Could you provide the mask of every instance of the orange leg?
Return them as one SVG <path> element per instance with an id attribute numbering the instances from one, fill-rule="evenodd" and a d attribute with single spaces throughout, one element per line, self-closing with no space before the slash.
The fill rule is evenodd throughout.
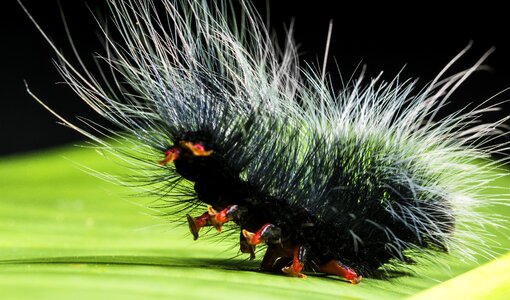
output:
<path id="1" fill-rule="evenodd" d="M 208 212 L 204 212 L 201 216 L 194 218 L 189 215 L 187 215 L 187 219 L 190 232 L 192 233 L 194 241 L 195 240 L 197 240 L 199 236 L 198 234 L 201 228 L 205 226 L 211 226 L 211 222 L 210 219 L 211 217 Z"/>
<path id="2" fill-rule="evenodd" d="M 242 233 L 246 240 L 246 244 L 254 246 L 264 242 L 268 243 L 268 248 L 261 264 L 261 269 L 267 271 L 273 271 L 275 263 L 278 258 L 286 258 L 293 257 L 291 266 L 281 268 L 282 272 L 290 276 L 302 278 L 307 277 L 301 273 L 304 266 L 307 249 L 302 246 L 293 246 L 288 244 L 282 245 L 281 238 L 281 230 L 273 224 L 268 223 L 262 226 L 257 232 L 253 233 L 243 229 Z"/>
<path id="3" fill-rule="evenodd" d="M 219 232 L 221 232 L 221 228 L 223 224 L 236 218 L 243 211 L 236 205 L 231 205 L 226 208 L 218 212 L 211 207 L 209 207 L 207 212 L 204 213 L 200 216 L 194 218 L 187 214 L 187 219 L 190 231 L 192 233 L 194 240 L 197 240 L 199 235 L 198 234 L 201 228 L 205 226 L 212 226 Z"/>
<path id="4" fill-rule="evenodd" d="M 362 276 L 361 275 L 357 275 L 355 271 L 344 265 L 338 261 L 336 260 L 332 260 L 327 263 L 319 267 L 319 271 L 324 273 L 333 275 L 337 275 L 345 279 L 353 284 L 357 284 L 361 282 Z"/>
<path id="5" fill-rule="evenodd" d="M 280 242 L 281 230 L 273 224 L 268 223 L 262 226 L 258 231 L 254 233 L 249 231 L 245 229 L 242 230 L 242 235 L 246 238 L 246 242 L 250 245 L 255 246 L 264 242 L 276 243 Z"/>
<path id="6" fill-rule="evenodd" d="M 304 266 L 304 261 L 306 254 L 306 248 L 302 246 L 295 246 L 293 252 L 293 256 L 292 263 L 290 266 L 282 268 L 282 272 L 290 276 L 294 277 L 303 278 L 307 278 L 305 277 L 307 276 L 300 272 L 303 270 Z"/>
<path id="7" fill-rule="evenodd" d="M 255 250 L 256 246 L 254 245 L 249 244 L 247 240 L 241 232 L 240 237 L 240 250 L 242 253 L 246 253 L 250 254 L 250 260 L 256 259 L 255 258 Z"/>

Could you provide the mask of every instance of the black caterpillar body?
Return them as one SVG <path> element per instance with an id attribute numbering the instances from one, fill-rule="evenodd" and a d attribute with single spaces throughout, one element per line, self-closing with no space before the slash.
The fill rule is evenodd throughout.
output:
<path id="1" fill-rule="evenodd" d="M 485 159 L 502 147 L 489 144 L 498 126 L 508 118 L 489 124 L 477 124 L 482 108 L 459 111 L 439 120 L 434 118 L 458 86 L 482 64 L 489 52 L 466 71 L 446 77 L 444 72 L 468 50 L 463 50 L 423 89 L 415 92 L 415 82 L 397 77 L 392 81 L 356 79 L 337 92 L 333 92 L 326 75 L 298 66 L 296 50 L 290 34 L 284 49 L 278 48 L 248 2 L 238 0 L 243 16 L 236 19 L 237 11 L 226 1 L 161 0 L 163 15 L 151 0 L 109 0 L 115 36 L 104 30 L 107 54 L 98 58 L 99 74 L 87 68 L 78 69 L 48 40 L 61 60 L 59 69 L 66 81 L 84 101 L 102 116 L 122 129 L 120 133 L 83 120 L 85 127 L 61 120 L 134 168 L 140 180 L 158 186 L 153 193 L 161 196 L 163 214 L 188 222 L 193 237 L 197 240 L 201 227 L 213 226 L 218 230 L 229 220 L 240 232 L 240 250 L 254 258 L 256 245 L 266 243 L 267 249 L 261 268 L 303 278 L 302 270 L 336 275 L 357 284 L 363 276 L 375 276 L 419 259 L 433 260 L 438 253 L 456 251 L 469 259 L 474 253 L 466 245 L 479 239 L 480 228 L 494 221 L 471 208 L 497 202 L 488 195 L 479 193 L 480 187 L 496 179 L 493 172 L 499 162 L 482 165 L 476 162 Z M 194 185 L 190 190 L 182 183 L 185 179 Z"/>
<path id="2" fill-rule="evenodd" d="M 430 222 L 444 225 L 442 234 L 446 237 L 453 232 L 455 222 L 450 206 L 442 199 L 423 201 L 412 194 L 408 187 L 403 185 L 394 185 L 391 189 L 373 185 L 365 189 L 334 189 L 348 184 L 359 187 L 365 186 L 339 170 L 329 178 L 327 185 L 330 192 L 325 195 L 317 193 L 315 198 L 309 199 L 306 207 L 299 203 L 290 203 L 284 198 L 275 197 L 246 181 L 242 180 L 240 174 L 243 170 L 235 169 L 229 165 L 229 160 L 215 144 L 213 140 L 207 140 L 210 135 L 204 132 L 192 132 L 184 135 L 181 140 L 176 140 L 173 145 L 179 145 L 183 140 L 203 144 L 206 150 L 213 150 L 213 155 L 203 157 L 195 156 L 188 150 L 181 148 L 182 158 L 174 161 L 176 171 L 181 176 L 193 182 L 198 200 L 211 206 L 219 212 L 231 205 L 239 205 L 245 209 L 236 223 L 243 229 L 255 232 L 265 224 L 270 223 L 281 229 L 281 238 L 266 243 L 305 245 L 309 252 L 307 264 L 311 270 L 332 260 L 340 260 L 346 265 L 356 270 L 358 274 L 365 276 L 376 275 L 379 268 L 391 259 L 399 259 L 406 262 L 413 261 L 403 253 L 407 248 L 399 249 L 398 256 L 393 249 L 385 247 L 397 237 L 408 244 L 441 251 L 447 251 L 446 245 L 437 239 L 431 240 L 425 233 L 413 231 L 406 223 L 413 220 L 397 220 L 386 210 L 388 203 L 398 203 L 402 210 L 424 210 L 429 212 L 423 220 L 414 220 L 419 224 Z M 362 243 L 354 248 L 350 231 L 354 231 Z M 377 178 L 364 174 L 360 181 L 377 183 Z M 381 234 L 380 226 L 392 232 L 395 237 Z M 260 172 L 258 182 L 263 181 L 266 173 Z M 313 212 L 309 207 L 322 207 Z M 320 174 L 307 174 L 316 177 Z M 318 143 L 317 152 L 321 148 Z M 360 172 L 366 173 L 366 168 Z M 322 168 L 316 171 L 323 172 Z"/>

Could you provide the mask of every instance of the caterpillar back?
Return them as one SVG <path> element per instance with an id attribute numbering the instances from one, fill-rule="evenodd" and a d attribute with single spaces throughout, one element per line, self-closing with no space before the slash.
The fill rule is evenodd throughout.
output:
<path id="1" fill-rule="evenodd" d="M 362 76 L 335 93 L 324 74 L 299 67 L 295 46 L 289 34 L 284 49 L 278 48 L 250 4 L 242 0 L 236 2 L 242 12 L 241 18 L 227 1 L 162 0 L 160 9 L 151 1 L 134 0 L 130 1 L 109 0 L 114 35 L 103 26 L 107 53 L 98 58 L 99 72 L 76 68 L 55 48 L 61 60 L 59 70 L 70 87 L 99 114 L 121 129 L 120 133 L 84 120 L 81 127 L 62 119 L 67 124 L 123 160 L 137 172 L 131 181 L 154 186 L 150 192 L 162 198 L 161 210 L 170 218 L 187 222 L 194 239 L 198 239 L 204 227 L 211 226 L 220 231 L 225 223 L 232 225 L 239 238 L 240 251 L 255 259 L 257 245 L 268 245 L 260 268 L 302 278 L 305 270 L 337 275 L 355 284 L 364 276 L 375 276 L 389 268 L 410 263 L 419 258 L 431 259 L 435 253 L 459 250 L 468 258 L 472 255 L 469 244 L 478 239 L 479 226 L 498 221 L 477 214 L 472 208 L 498 201 L 478 192 L 480 188 L 495 179 L 492 172 L 502 161 L 482 165 L 474 162 L 487 158 L 504 145 L 490 146 L 488 142 L 507 118 L 491 124 L 476 124 L 480 114 L 493 108 L 458 111 L 437 121 L 436 115 L 459 85 L 482 64 L 488 53 L 466 71 L 443 78 L 446 71 L 467 49 L 462 50 L 438 76 L 422 90 L 416 90 L 416 81 L 397 78 L 388 82 L 379 79 L 363 80 Z M 125 141 L 131 146 L 126 150 L 113 141 Z"/>

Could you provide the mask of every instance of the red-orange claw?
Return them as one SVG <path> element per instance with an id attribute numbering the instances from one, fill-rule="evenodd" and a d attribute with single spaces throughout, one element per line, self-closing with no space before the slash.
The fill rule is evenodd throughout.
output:
<path id="1" fill-rule="evenodd" d="M 250 245 L 254 246 L 261 243 L 263 241 L 256 240 L 254 239 L 255 233 L 250 232 L 245 229 L 243 229 L 242 232 L 243 236 L 245 237 L 246 241 L 247 244 Z M 255 242 L 252 241 L 255 240 Z"/>
<path id="2" fill-rule="evenodd" d="M 301 264 L 300 267 L 296 268 L 296 266 L 292 265 L 291 266 L 285 267 L 281 269 L 283 273 L 287 275 L 288 276 L 294 277 L 301 278 L 303 279 L 307 277 L 305 274 L 301 273 L 301 271 L 303 268 L 303 266 Z"/>
<path id="3" fill-rule="evenodd" d="M 179 154 L 179 150 L 175 148 L 171 148 L 173 149 L 166 150 L 164 159 L 163 159 L 159 161 L 158 162 L 159 165 L 164 166 L 169 163 L 174 161 L 178 158 Z"/>
<path id="4" fill-rule="evenodd" d="M 211 217 L 210 222 L 211 220 L 211 225 L 218 231 L 216 232 L 221 232 L 221 229 L 224 223 L 225 223 L 231 220 L 227 217 L 226 212 L 228 208 L 218 212 L 211 207 L 208 207 L 208 212 Z"/>
<path id="5" fill-rule="evenodd" d="M 360 283 L 362 279 L 362 275 L 360 275 L 356 277 L 347 281 L 351 282 L 350 283 L 354 284 L 358 284 Z"/>
<path id="6" fill-rule="evenodd" d="M 293 250 L 293 256 L 292 263 L 290 266 L 282 268 L 281 271 L 289 276 L 301 278 L 306 278 L 306 275 L 302 274 L 301 271 L 303 270 L 304 266 L 304 262 L 306 255 L 306 251 L 307 253 L 306 247 L 300 246 L 295 246 Z"/>
<path id="7" fill-rule="evenodd" d="M 193 240 L 197 240 L 199 236 L 199 234 L 198 234 L 200 229 L 195 221 L 195 219 L 188 214 L 186 215 L 187 219 L 188 225 L 190 231 L 193 236 Z"/>
<path id="8" fill-rule="evenodd" d="M 208 208 L 208 212 L 211 217 L 210 219 L 211 225 L 212 226 L 218 231 L 216 232 L 221 232 L 221 228 L 223 224 L 223 223 L 217 221 L 216 217 L 218 214 L 218 213 L 215 209 L 210 206 Z"/>
<path id="9" fill-rule="evenodd" d="M 214 208 L 210 207 L 208 207 L 208 212 L 211 217 L 210 222 L 211 220 L 211 225 L 219 232 L 221 232 L 222 225 L 237 218 L 239 218 L 239 216 L 242 212 L 242 209 L 237 205 L 231 205 L 226 208 L 218 212 Z"/>
<path id="10" fill-rule="evenodd" d="M 200 216 L 195 218 L 189 215 L 190 214 L 186 215 L 189 229 L 192 235 L 194 240 L 197 240 L 199 236 L 199 232 L 202 227 L 211 225 L 211 220 L 210 216 L 208 212 L 206 212 Z"/>
<path id="11" fill-rule="evenodd" d="M 280 241 L 280 229 L 274 225 L 269 223 L 262 226 L 257 232 L 253 233 L 248 231 L 244 229 L 242 231 L 243 236 L 246 238 L 248 244 L 253 245 L 257 245 L 261 243 L 269 241 L 274 242 L 277 240 Z"/>

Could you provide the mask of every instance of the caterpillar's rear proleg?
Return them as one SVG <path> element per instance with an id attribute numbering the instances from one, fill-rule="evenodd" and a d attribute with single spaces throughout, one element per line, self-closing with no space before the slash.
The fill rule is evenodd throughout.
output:
<path id="1" fill-rule="evenodd" d="M 324 273 L 333 275 L 337 275 L 345 279 L 353 284 L 357 284 L 361 282 L 362 277 L 361 275 L 357 275 L 355 271 L 344 265 L 342 263 L 337 260 L 332 260 L 327 263 L 321 266 L 319 266 L 319 271 Z"/>

